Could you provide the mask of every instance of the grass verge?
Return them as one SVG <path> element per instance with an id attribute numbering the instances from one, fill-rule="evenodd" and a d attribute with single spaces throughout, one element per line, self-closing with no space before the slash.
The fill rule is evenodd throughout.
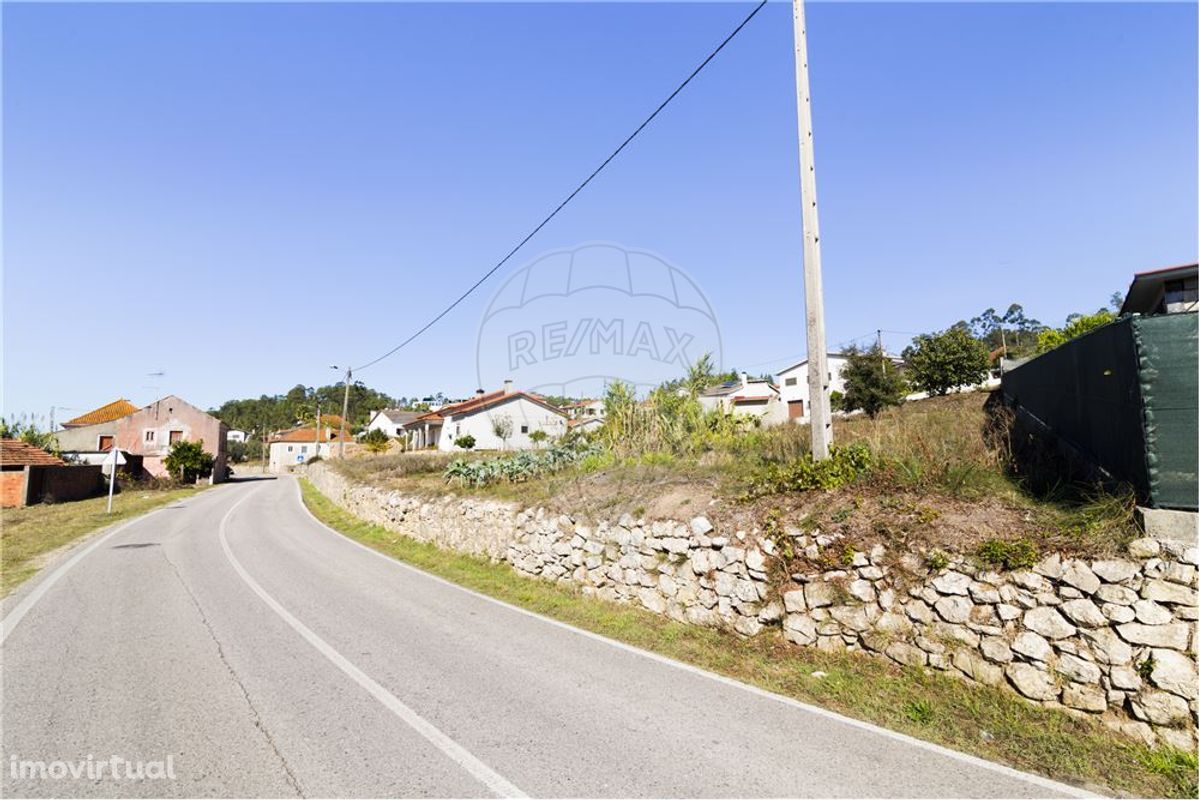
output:
<path id="1" fill-rule="evenodd" d="M 43 564 L 47 554 L 91 532 L 142 514 L 165 504 L 192 496 L 207 487 L 191 487 L 171 490 L 128 490 L 114 498 L 112 514 L 106 514 L 107 496 L 65 503 L 43 504 L 0 510 L 0 596 L 6 595 L 37 572 Z"/>
<path id="2" fill-rule="evenodd" d="M 880 659 L 851 654 L 827 654 L 788 645 L 779 635 L 764 634 L 747 640 L 725 632 L 682 624 L 636 608 L 589 598 L 567 586 L 520 576 L 506 565 L 437 548 L 365 522 L 339 508 L 305 480 L 301 481 L 304 502 L 317 518 L 348 537 L 430 573 L 553 619 L 775 692 L 965 752 L 1059 780 L 1146 796 L 1196 796 L 1195 755 L 1165 748 L 1154 750 L 1138 745 L 1092 721 L 1033 706 L 1008 693 L 914 668 L 903 668 Z"/>

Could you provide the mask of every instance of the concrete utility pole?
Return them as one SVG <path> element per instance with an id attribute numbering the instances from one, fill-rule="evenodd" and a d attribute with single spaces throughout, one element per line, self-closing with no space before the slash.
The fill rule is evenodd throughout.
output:
<path id="1" fill-rule="evenodd" d="M 801 183 L 805 296 L 808 364 L 809 408 L 812 453 L 815 460 L 827 459 L 833 436 L 828 389 L 828 369 L 825 333 L 818 216 L 816 194 L 810 88 L 809 83 L 804 0 L 793 0 L 795 53 Z"/>
<path id="2" fill-rule="evenodd" d="M 348 407 L 350 384 L 352 377 L 352 369 L 347 367 L 345 372 L 342 417 L 339 436 L 339 458 L 344 459 L 344 451 L 346 428 L 346 418 L 348 414 Z M 330 367 L 335 370 L 339 368 L 334 365 Z"/>

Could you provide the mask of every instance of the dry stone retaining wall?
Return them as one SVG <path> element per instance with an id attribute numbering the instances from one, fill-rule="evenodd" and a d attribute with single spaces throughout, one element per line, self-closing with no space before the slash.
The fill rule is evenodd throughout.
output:
<path id="1" fill-rule="evenodd" d="M 585 593 L 613 601 L 634 603 L 685 623 L 726 627 L 748 637 L 777 624 L 789 641 L 826 650 L 865 650 L 904 664 L 944 671 L 988 685 L 1007 687 L 1034 702 L 1100 718 L 1109 725 L 1150 743 L 1160 740 L 1193 750 L 1199 711 L 1196 623 L 1199 618 L 1199 542 L 1144 538 L 1133 542 L 1126 557 L 1096 561 L 1049 555 L 1029 570 L 999 573 L 950 555 L 941 569 L 930 569 L 926 558 L 910 553 L 896 557 L 879 544 L 868 552 L 849 551 L 836 534 L 788 529 L 772 540 L 755 531 L 717 531 L 704 515 L 686 521 L 633 519 L 589 521 L 504 502 L 450 496 L 429 500 L 351 483 L 323 463 L 310 466 L 307 477 L 327 496 L 354 515 L 416 539 L 505 562 L 526 575 L 576 584 Z M 776 556 L 777 541 L 784 542 L 809 562 L 839 563 L 839 569 L 796 572 L 779 597 L 769 589 L 768 566 Z"/>

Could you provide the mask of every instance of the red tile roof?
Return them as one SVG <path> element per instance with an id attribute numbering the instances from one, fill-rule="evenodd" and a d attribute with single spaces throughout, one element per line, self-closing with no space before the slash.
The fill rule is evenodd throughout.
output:
<path id="1" fill-rule="evenodd" d="M 87 412 L 63 423 L 63 427 L 78 427 L 112 421 L 129 415 L 139 410 L 126 399 L 122 398 Z"/>
<path id="2" fill-rule="evenodd" d="M 269 442 L 303 443 L 301 444 L 313 443 L 317 442 L 317 432 L 314 427 L 297 428 L 277 433 L 270 438 Z M 338 428 L 322 428 L 323 435 L 322 442 L 341 441 Z M 352 441 L 352 435 L 347 431 L 344 441 Z"/>
<path id="3" fill-rule="evenodd" d="M 0 464 L 7 466 L 26 466 L 35 465 L 58 466 L 65 465 L 64 461 L 44 450 L 20 440 L 6 439 L 0 439 Z"/>
<path id="4" fill-rule="evenodd" d="M 421 423 L 430 422 L 440 423 L 445 418 L 484 410 L 514 398 L 522 397 L 547 409 L 566 416 L 562 409 L 552 405 L 537 395 L 522 391 L 504 391 L 503 389 L 476 396 L 465 401 L 448 405 L 436 410 L 425 413 L 408 423 L 404 427 L 414 426 L 419 428 Z"/>

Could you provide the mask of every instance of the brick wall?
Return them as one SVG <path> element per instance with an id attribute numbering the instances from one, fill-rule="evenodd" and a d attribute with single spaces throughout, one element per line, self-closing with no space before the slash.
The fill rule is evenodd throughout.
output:
<path id="1" fill-rule="evenodd" d="M 13 469 L 0 472 L 0 507 L 8 508 L 24 506 L 25 502 L 25 493 L 26 477 L 24 469 Z"/>

